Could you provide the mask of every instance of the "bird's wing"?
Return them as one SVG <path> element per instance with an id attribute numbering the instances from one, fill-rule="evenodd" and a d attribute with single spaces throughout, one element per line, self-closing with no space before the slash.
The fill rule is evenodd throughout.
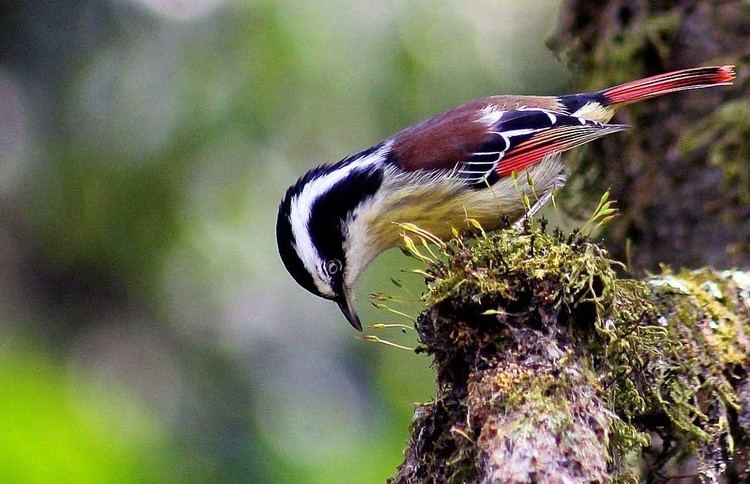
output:
<path id="1" fill-rule="evenodd" d="M 547 109 L 522 107 L 510 110 L 501 110 L 495 105 L 475 105 L 462 106 L 414 127 L 401 133 L 395 139 L 394 158 L 404 170 L 452 170 L 469 185 L 478 188 L 492 184 L 501 178 L 522 170 L 546 158 L 584 144 L 611 133 L 628 129 L 626 125 L 603 124 Z"/>
<path id="2" fill-rule="evenodd" d="M 523 108 L 535 108 L 563 112 L 565 108 L 556 98 L 548 96 L 494 96 L 487 98 L 473 101 L 460 105 L 405 129 L 393 136 L 393 159 L 403 169 L 408 171 L 452 169 L 458 160 L 466 160 L 488 140 L 500 113 Z"/>
<path id="3" fill-rule="evenodd" d="M 490 135 L 482 146 L 469 157 L 457 164 L 457 174 L 470 185 L 479 187 L 494 183 L 501 178 L 522 170 L 549 157 L 566 151 L 612 133 L 628 129 L 627 125 L 603 124 L 560 113 L 537 109 L 524 109 L 505 112 L 491 130 Z"/>

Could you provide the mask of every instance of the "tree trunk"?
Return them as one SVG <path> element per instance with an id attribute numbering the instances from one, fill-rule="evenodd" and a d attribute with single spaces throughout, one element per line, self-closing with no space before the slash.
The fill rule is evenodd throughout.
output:
<path id="1" fill-rule="evenodd" d="M 532 226 L 521 233 L 510 229 L 439 245 L 444 255 L 437 261 L 411 243 L 409 250 L 421 260 L 427 260 L 428 290 L 424 297 L 427 308 L 416 323 L 422 351 L 432 356 L 439 389 L 433 402 L 417 406 L 404 461 L 390 483 L 440 482 L 559 482 L 662 481 L 682 476 L 683 482 L 748 479 L 747 456 L 750 440 L 750 360 L 750 273 L 738 271 L 682 271 L 674 275 L 668 270 L 644 280 L 618 277 L 607 252 L 580 235 L 551 234 Z"/>

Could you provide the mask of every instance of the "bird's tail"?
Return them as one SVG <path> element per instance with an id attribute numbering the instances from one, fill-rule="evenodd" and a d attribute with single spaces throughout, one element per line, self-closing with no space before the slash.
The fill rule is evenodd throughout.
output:
<path id="1" fill-rule="evenodd" d="M 723 85 L 731 85 L 735 78 L 735 72 L 733 64 L 723 66 L 703 67 L 680 70 L 629 82 L 602 90 L 600 93 L 610 105 L 617 107 L 674 92 Z"/>

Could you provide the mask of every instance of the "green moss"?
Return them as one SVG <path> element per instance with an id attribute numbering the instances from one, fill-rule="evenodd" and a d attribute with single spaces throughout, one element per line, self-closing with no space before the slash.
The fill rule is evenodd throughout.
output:
<path id="1" fill-rule="evenodd" d="M 672 447 L 663 452 L 673 456 L 695 455 L 705 475 L 724 467 L 726 453 L 713 451 L 718 442 L 731 452 L 732 439 L 727 418 L 729 411 L 737 408 L 738 398 L 732 385 L 733 369 L 747 366 L 750 350 L 748 320 L 750 290 L 730 272 L 718 273 L 706 270 L 673 274 L 667 269 L 645 281 L 617 277 L 622 265 L 610 259 L 606 251 L 579 233 L 547 232 L 542 225 L 518 231 L 509 228 L 490 234 L 474 233 L 475 238 L 460 237 L 440 246 L 444 257 L 429 257 L 426 269 L 428 289 L 423 297 L 427 308 L 416 324 L 423 351 L 433 356 L 440 390 L 438 401 L 421 409 L 433 420 L 426 435 L 424 418 L 416 419 L 413 431 L 427 441 L 440 448 L 444 459 L 433 461 L 422 470 L 430 474 L 439 466 L 446 480 L 478 474 L 477 459 L 490 426 L 521 435 L 545 427 L 562 447 L 567 436 L 582 446 L 586 441 L 580 432 L 598 433 L 607 444 L 611 474 L 624 483 L 638 479 L 637 461 L 657 427 Z M 583 400 L 602 401 L 604 416 L 584 424 L 570 416 L 587 413 L 569 406 L 583 405 L 576 393 L 581 387 L 591 389 L 592 395 Z M 496 422 L 497 416 L 519 414 L 528 416 L 523 420 Z M 560 420 L 540 423 L 533 416 L 559 416 Z M 566 454 L 580 466 L 586 465 L 570 451 Z M 565 373 L 567 366 L 575 366 L 575 371 Z"/>

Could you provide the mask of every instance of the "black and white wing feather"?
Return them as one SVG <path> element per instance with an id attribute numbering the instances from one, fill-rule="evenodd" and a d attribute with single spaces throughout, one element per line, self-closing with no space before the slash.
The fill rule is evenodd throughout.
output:
<path id="1" fill-rule="evenodd" d="M 558 154 L 612 133 L 628 129 L 626 125 L 603 124 L 573 116 L 541 109 L 518 109 L 495 113 L 498 118 L 490 127 L 486 139 L 469 158 L 458 163 L 455 168 L 456 175 L 472 187 L 479 188 L 491 185 L 501 178 L 522 170 L 548 157 Z"/>

